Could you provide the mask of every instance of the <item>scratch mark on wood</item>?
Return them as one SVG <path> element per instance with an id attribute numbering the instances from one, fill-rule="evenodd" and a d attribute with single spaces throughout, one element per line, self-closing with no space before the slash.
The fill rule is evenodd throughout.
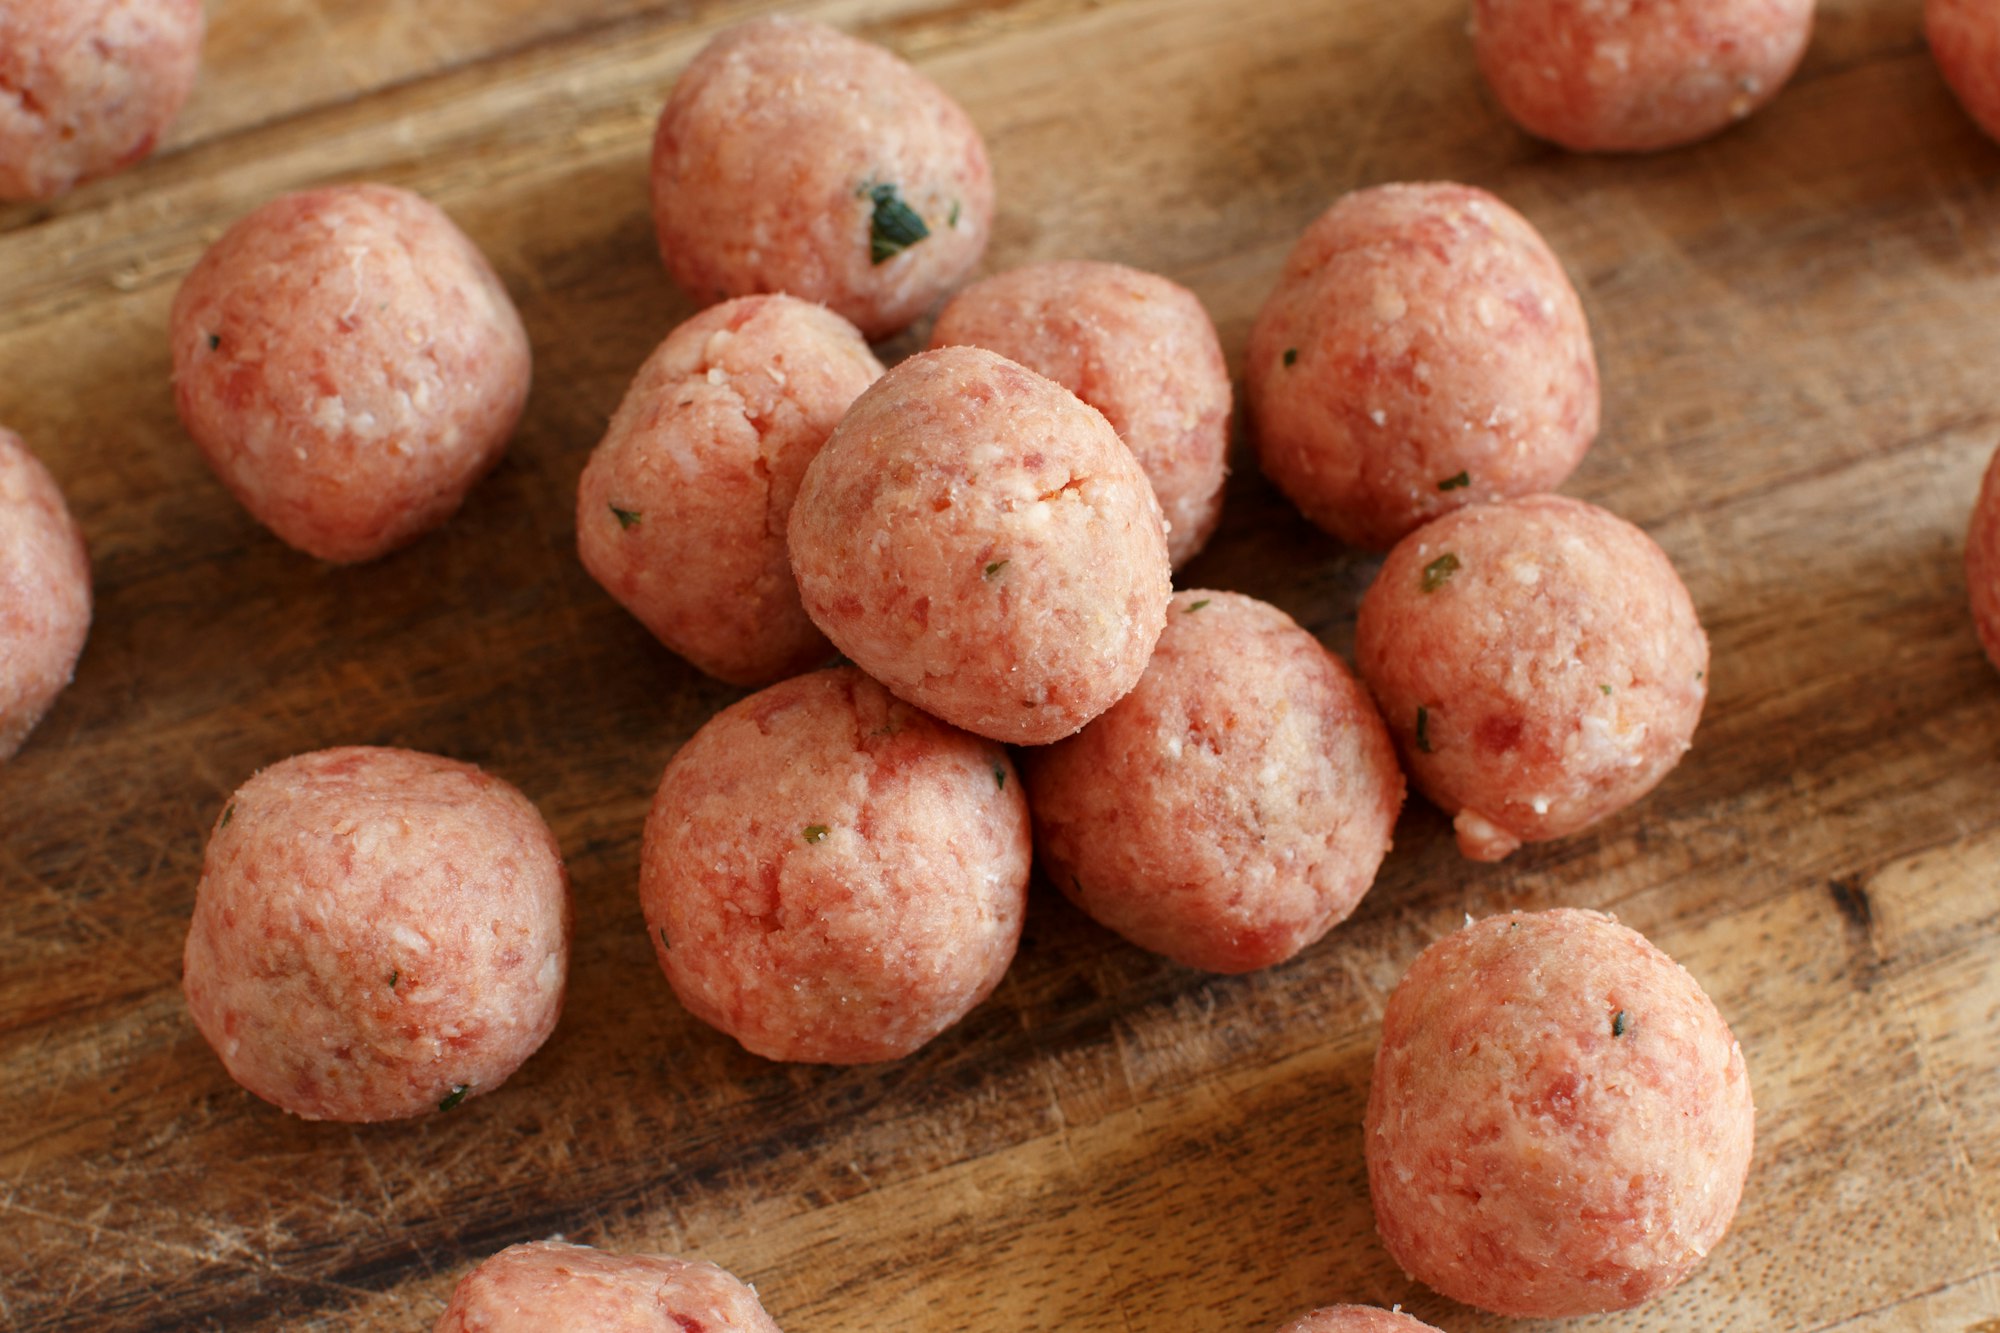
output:
<path id="1" fill-rule="evenodd" d="M 1828 888 L 1834 904 L 1849 925 L 1866 936 L 1872 936 L 1873 918 L 1873 907 L 1863 878 L 1859 873 L 1835 877 L 1829 881 Z"/>

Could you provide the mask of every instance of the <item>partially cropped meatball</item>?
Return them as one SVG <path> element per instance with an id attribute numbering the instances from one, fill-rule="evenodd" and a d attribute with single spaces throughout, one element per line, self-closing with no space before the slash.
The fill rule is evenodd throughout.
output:
<path id="1" fill-rule="evenodd" d="M 1032 850 L 1026 802 L 1004 749 L 941 723 L 891 695 L 851 666 L 802 675 L 750 696 L 712 718 L 671 760 L 651 808 L 642 847 L 640 897 L 653 946 L 673 989 L 690 1012 L 770 1059 L 845 1064 L 899 1059 L 924 1045 L 989 995 L 1013 958 L 1022 926 Z"/>
<path id="2" fill-rule="evenodd" d="M 514 1245 L 486 1260 L 460 1280 L 433 1333 L 550 1333 L 555 1330 L 601 1333 L 779 1333 L 753 1289 L 714 1264 L 665 1256 L 618 1254 L 557 1241 Z"/>
<path id="3" fill-rule="evenodd" d="M 1562 497 L 1540 496 L 1462 509 L 1415 532 L 1396 547 L 1361 602 L 1357 630 L 1357 666 L 1376 698 L 1414 784 L 1454 819 L 1460 850 L 1473 859 L 1497 861 L 1525 842 L 1563 837 L 1624 808 L 1652 789 L 1688 749 L 1705 700 L 1708 645 L 1689 595 L 1666 555 L 1639 529 L 1595 506 Z"/>
<path id="4" fill-rule="evenodd" d="M 582 475 L 577 506 L 578 551 L 592 575 L 669 647 L 712 676 L 740 685 L 759 686 L 825 661 L 832 649 L 801 607 L 785 541 L 788 516 L 804 470 L 857 396 L 882 374 L 882 367 L 853 326 L 823 307 L 784 296 L 745 297 L 706 310 L 674 331 L 642 367 Z"/>
<path id="5" fill-rule="evenodd" d="M 468 764 L 401 749 L 349 747 L 299 755 L 263 770 L 236 790 L 211 831 L 184 956 L 184 990 L 196 1025 L 236 1080 L 258 1096 L 305 1119 L 370 1122 L 448 1110 L 498 1087 L 542 1044 L 558 1020 L 565 989 L 569 939 L 569 898 L 558 846 L 533 805 L 514 788 Z"/>
<path id="6" fill-rule="evenodd" d="M 1987 470 L 1975 504 L 1968 533 L 1965 567 L 1973 619 L 1980 640 L 1990 660 L 2000 668 L 2000 450 L 1996 450 Z"/>
<path id="7" fill-rule="evenodd" d="M 971 345 L 994 351 L 1059 383 L 1102 413 L 1134 453 L 1169 523 L 1169 556 L 1176 567 L 1193 557 L 1212 535 L 1221 511 L 1231 408 L 1230 377 L 1213 323 L 1195 294 L 1162 277 L 1118 264 L 1076 261 L 1029 265 L 974 283 L 950 301 L 934 325 L 930 346 Z"/>
<path id="8" fill-rule="evenodd" d="M 1989 136 L 2000 141 L 2000 7 L 1987 0 L 1927 0 L 1925 11 L 1926 32 L 1931 52 L 1944 78 L 1965 109 Z"/>
<path id="9" fill-rule="evenodd" d="M 1390 1254 L 1413 1277 L 1455 1300 L 1515 1318 L 1556 1318 L 1630 1308 L 1682 1281 L 1722 1238 L 1736 1211 L 1751 1158 L 1755 1117 L 1743 1054 L 1715 1006 L 1691 975 L 1640 935 L 1599 913 L 1562 909 L 1488 917 L 1434 944 L 1415 960 L 1388 1000 L 1364 1124 L 1365 1153 L 1377 1227 Z"/>
<path id="10" fill-rule="evenodd" d="M 281 196 L 237 223 L 205 253 L 179 289 L 170 316 L 176 402 L 183 423 L 215 472 L 249 512 L 285 542 L 320 559 L 344 563 L 373 559 L 444 523 L 501 455 L 524 406 L 531 375 L 526 332 L 504 288 L 480 252 L 443 212 L 414 193 L 359 183 Z"/>
<path id="11" fill-rule="evenodd" d="M 91 570 L 82 534 L 69 512 L 55 480 L 15 433 L 0 427 L 0 763 L 13 756 L 71 679 L 89 631 L 92 614 Z"/>
<path id="12" fill-rule="evenodd" d="M 698 302 L 779 290 L 830 307 L 874 339 L 892 334 L 925 313 L 978 263 L 990 233 L 995 194 L 985 147 L 973 122 L 943 90 L 889 52 L 816 23 L 769 17 L 730 28 L 707 46 L 684 71 L 660 116 L 652 156 L 652 200 L 659 245 L 670 275 Z"/>
<path id="13" fill-rule="evenodd" d="M 806 472 L 790 519 L 790 549 L 806 611 L 842 652 L 899 696 L 968 731 L 1016 744 L 1044 744 L 1075 732 L 1125 694 L 1140 678 L 1164 623 L 1171 579 L 1161 510 L 1133 456 L 1100 414 L 1060 386 L 990 351 L 953 346 L 901 362 L 858 400 Z"/>
<path id="14" fill-rule="evenodd" d="M 1136 943 L 1193 967 L 1239 973 L 1285 961 L 1347 917 L 1367 891 L 1388 849 L 1405 785 L 1390 738 L 1364 688 L 1320 642 L 1273 606 L 1227 591 L 1177 593 L 1151 661 L 1136 688 L 1077 735 L 1025 755 L 1038 852 L 1047 876 L 1088 914 Z"/>
<path id="15" fill-rule="evenodd" d="M 177 115 L 196 82 L 204 30 L 202 0 L 0 0 L 0 199 L 52 199 L 87 181 L 127 168 L 148 156 Z"/>
<path id="16" fill-rule="evenodd" d="M 1344 1305 L 1315 1310 L 1286 1325 L 1278 1333 L 1440 1333 L 1434 1327 L 1399 1312 L 1354 1305 Z"/>
<path id="17" fill-rule="evenodd" d="M 1310 520 L 1350 545 L 1384 550 L 1420 525 L 1465 504 L 1551 490 L 1573 471 L 1599 429 L 1599 385 L 1591 337 L 1579 298 L 1555 256 L 1530 224 L 1500 200 L 1474 187 L 1436 183 L 1381 186 L 1349 194 L 1312 224 L 1297 243 L 1252 329 L 1246 373 L 1257 452 L 1264 471 Z"/>
<path id="18" fill-rule="evenodd" d="M 1647 151 L 1673 147 L 1704 139 L 1745 118 L 1776 97 L 1801 60 L 1812 28 L 1814 0 L 1473 0 L 1473 34 L 1479 67 L 1505 110 L 1528 132 L 1577 151 Z"/>

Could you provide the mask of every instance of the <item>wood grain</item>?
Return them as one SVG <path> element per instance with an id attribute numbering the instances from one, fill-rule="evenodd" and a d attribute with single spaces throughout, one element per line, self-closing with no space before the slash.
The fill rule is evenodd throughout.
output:
<path id="1" fill-rule="evenodd" d="M 2000 1306 L 2000 682 L 1970 633 L 1959 556 L 1972 491 L 2000 430 L 2000 155 L 1955 108 L 1927 59 L 1915 0 L 1827 0 L 1802 74 L 1766 113 L 1709 145 L 1644 159 L 1580 159 L 1534 143 L 1502 121 L 1478 84 L 1455 0 L 824 0 L 787 6 L 894 46 L 956 93 L 988 135 L 1002 197 L 990 270 L 1041 257 L 1107 257 L 1168 273 L 1207 301 L 1234 361 L 1291 238 L 1341 191 L 1387 179 L 1456 178 L 1497 190 L 1541 226 L 1583 290 L 1605 372 L 1605 434 L 1567 489 L 1646 525 L 1682 568 L 1715 644 L 1711 701 L 1692 755 L 1647 802 L 1591 833 L 1484 868 L 1458 860 L 1442 817 L 1414 802 L 1381 879 L 1352 921 L 1286 968 L 1229 980 L 1188 972 L 1124 946 L 1039 887 L 1020 959 L 992 1002 L 910 1061 L 868 1070 L 789 1068 L 752 1059 L 678 1010 L 650 958 L 634 896 L 640 820 L 666 757 L 732 694 L 661 650 L 580 571 L 570 516 L 577 474 L 636 365 L 690 309 L 654 256 L 644 174 L 653 116 L 679 68 L 721 25 L 780 6 L 748 0 L 213 0 L 204 84 L 155 160 L 53 205 L 0 211 L 0 415 L 49 461 L 91 539 L 99 613 L 76 683 L 0 781 L 0 1316 L 7 1328 L 427 1329 L 463 1269 L 507 1243 L 546 1235 L 704 1255 L 752 1279 L 792 1330 L 1257 1330 L 1331 1300 L 1395 1302 L 1455 1333 L 1510 1327 L 1410 1284 L 1373 1238 L 1358 1130 L 1382 1001 L 1413 954 L 1471 913 L 1572 903 L 1613 909 L 1706 983 L 1745 1046 L 1759 1105 L 1758 1158 L 1735 1230 L 1688 1283 L 1651 1307 L 1571 1328 L 1987 1332 Z M 405 744 L 482 762 L 544 809 L 570 860 L 578 908 L 570 1004 L 555 1037 L 500 1094 L 412 1125 L 354 1128 L 297 1123 L 238 1091 L 191 1027 L 178 994 L 179 958 L 205 831 L 227 793 L 258 767 L 300 750 L 347 742 Z M 182 436 L 171 407 L 163 320 L 177 280 L 221 228 L 278 190 L 362 176 L 424 190 L 493 255 L 532 332 L 538 385 L 510 457 L 446 530 L 377 565 L 332 570 L 286 551 L 236 508 Z M 1343 652 L 1373 564 L 1310 530 L 1242 457 L 1216 544 L 1181 579 L 1271 599 Z"/>

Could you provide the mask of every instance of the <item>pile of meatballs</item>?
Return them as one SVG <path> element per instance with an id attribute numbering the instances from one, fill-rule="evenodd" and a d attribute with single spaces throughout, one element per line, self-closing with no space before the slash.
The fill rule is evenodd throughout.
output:
<path id="1" fill-rule="evenodd" d="M 1461 852 L 1480 862 L 1580 830 L 1642 798 L 1688 751 L 1706 698 L 1707 639 L 1672 563 L 1642 531 L 1603 509 L 1556 494 L 1599 430 L 1598 372 L 1583 309 L 1558 259 L 1528 222 L 1491 194 L 1457 184 L 1388 184 L 1342 198 L 1300 237 L 1249 336 L 1244 377 L 1257 462 L 1306 517 L 1344 543 L 1387 555 L 1360 607 L 1354 670 L 1276 608 L 1225 589 L 1173 589 L 1173 574 L 1217 527 L 1233 403 L 1223 350 L 1199 300 L 1169 280 L 1108 262 L 1042 262 L 963 285 L 985 253 L 996 197 L 980 133 L 951 97 L 888 52 L 816 25 L 773 18 L 724 32 L 684 72 L 660 116 L 650 171 L 663 261 L 703 309 L 642 365 L 577 485 L 577 550 L 593 578 L 668 647 L 711 676 L 754 691 L 704 725 L 667 765 L 644 828 L 639 899 L 658 963 L 685 1009 L 767 1059 L 857 1064 L 906 1057 L 989 996 L 1017 951 L 1032 867 L 1110 930 L 1187 966 L 1230 974 L 1284 963 L 1351 915 L 1387 855 L 1408 780 L 1452 818 Z M 1680 1281 L 1728 1229 L 1749 1167 L 1754 1114 L 1741 1050 L 1699 984 L 1649 942 L 1600 913 L 1568 909 L 1477 920 L 1419 955 L 1388 1002 L 1364 1129 L 1378 1231 L 1405 1270 L 1450 1297 L 1510 1316 L 1561 1316 L 1636 1306 Z M 411 751 L 351 747 L 292 757 L 251 777 L 216 816 L 185 951 L 185 995 L 197 1026 L 241 1085 L 299 1117 L 361 1123 L 445 1111 L 499 1088 L 554 1030 L 566 986 L 571 908 L 558 844 L 530 801 L 477 767 Z M 279 197 L 231 227 L 188 274 L 169 316 L 176 405 L 188 434 L 238 501 L 285 543 L 328 562 L 370 561 L 443 524 L 504 450 L 529 393 L 529 342 L 508 295 L 479 251 L 439 209 L 409 192 L 363 183 Z M 1648 151 L 1710 136 L 1775 97 L 1805 49 L 1812 0 L 1475 0 L 1477 58 L 1499 102 L 1529 131 L 1580 151 Z M 0 105 L 0 194 L 44 198 L 143 156 L 188 92 L 202 33 L 197 1 L 91 0 L 67 7 L 0 6 L 0 68 L 34 99 Z M 511 1247 L 462 1280 L 439 1329 L 572 1327 L 775 1329 L 750 1288 L 707 1263 L 541 1243 Z M 0 431 L 0 756 L 13 753 L 69 678 L 90 622 L 88 557 L 54 483 L 17 437 Z M 1978 0 L 1931 0 L 1937 60 L 1974 117 L 2000 137 L 2000 11 Z M 1978 502 L 1966 560 L 1982 641 L 2000 664 L 2000 456 Z M 1302 1316 L 1287 1333 L 1408 1333 L 1428 1327 L 1400 1313 L 1341 1305 Z M 886 370 L 869 345 L 935 313 L 928 349 Z"/>

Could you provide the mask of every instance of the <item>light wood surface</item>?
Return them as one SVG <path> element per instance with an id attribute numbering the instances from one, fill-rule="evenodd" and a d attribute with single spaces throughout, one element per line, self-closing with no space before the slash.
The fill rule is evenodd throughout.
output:
<path id="1" fill-rule="evenodd" d="M 1826 0 L 1805 69 L 1770 110 L 1711 144 L 1650 158 L 1581 159 L 1533 143 L 1503 121 L 1475 77 L 1461 0 L 817 0 L 785 6 L 894 46 L 956 94 L 989 136 L 1002 202 L 988 269 L 1054 256 L 1110 258 L 1168 273 L 1207 301 L 1233 358 L 1293 236 L 1345 189 L 1390 179 L 1456 178 L 1494 189 L 1539 224 L 1583 290 L 1605 375 L 1605 432 L 1567 489 L 1648 527 L 1681 567 L 1714 641 L 1713 694 L 1692 754 L 1648 801 L 1596 831 L 1483 868 L 1459 860 L 1442 817 L 1413 801 L 1382 877 L 1353 920 L 1287 967 L 1232 980 L 1191 973 L 1122 945 L 1039 885 L 1020 959 L 992 1001 L 912 1060 L 867 1070 L 788 1068 L 757 1061 L 679 1011 L 651 959 L 634 894 L 641 818 L 666 757 L 731 693 L 662 651 L 586 577 L 573 555 L 573 486 L 631 372 L 690 307 L 660 271 L 645 200 L 651 122 L 675 74 L 718 27 L 777 5 L 719 0 L 214 0 L 204 82 L 159 157 L 50 207 L 0 209 L 0 419 L 26 435 L 64 485 L 95 555 L 98 617 L 75 684 L 0 782 L 0 1327 L 428 1330 L 457 1275 L 506 1243 L 547 1236 L 705 1256 L 753 1280 L 787 1330 L 1266 1330 L 1315 1303 L 1392 1301 L 1454 1333 L 1509 1327 L 1409 1283 L 1373 1237 L 1358 1132 L 1382 1001 L 1413 954 L 1470 913 L 1574 903 L 1613 910 L 1690 967 L 1742 1039 L 1759 1103 L 1757 1159 L 1734 1231 L 1686 1285 L 1639 1312 L 1573 1322 L 1575 1330 L 1999 1330 L 2000 1309 L 2000 682 L 1970 632 L 1960 559 L 1970 496 L 2000 433 L 2000 153 L 1956 110 L 1923 49 L 1917 0 Z M 235 1088 L 185 1016 L 178 965 L 205 833 L 227 793 L 258 767 L 298 751 L 347 742 L 403 744 L 477 761 L 523 788 L 551 820 L 573 871 L 578 927 L 568 1010 L 552 1041 L 498 1094 L 413 1124 L 356 1129 L 296 1122 Z M 283 549 L 231 503 L 175 422 L 163 323 L 178 278 L 225 225 L 279 190 L 360 176 L 423 190 L 485 247 L 521 305 L 536 351 L 536 389 L 512 453 L 448 528 L 382 563 L 334 570 Z M 1180 581 L 1266 597 L 1344 651 L 1373 565 L 1307 528 L 1240 457 L 1217 541 Z"/>

